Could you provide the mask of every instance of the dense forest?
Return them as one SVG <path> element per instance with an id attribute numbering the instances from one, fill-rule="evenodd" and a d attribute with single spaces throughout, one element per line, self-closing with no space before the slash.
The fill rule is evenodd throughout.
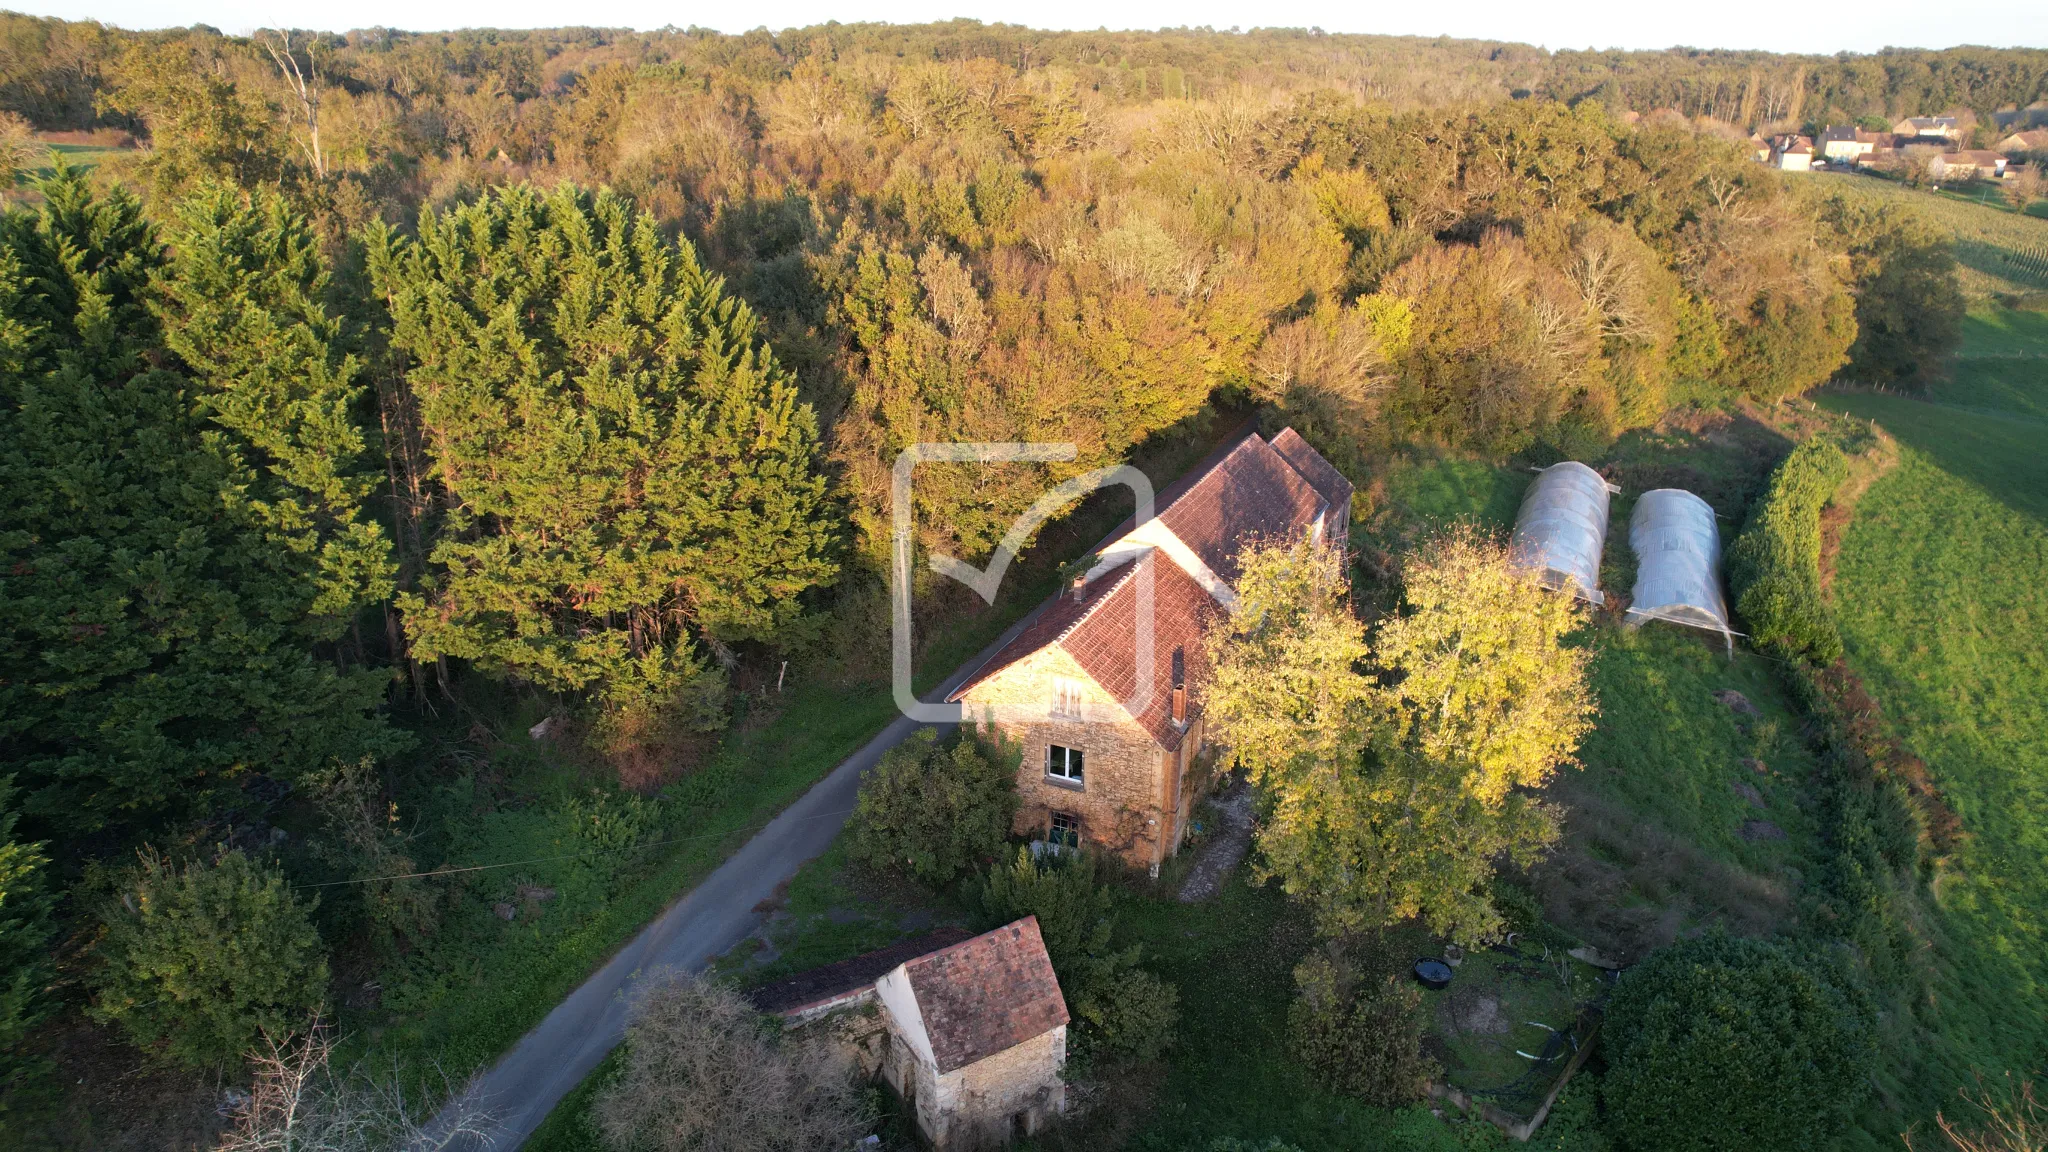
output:
<path id="1" fill-rule="evenodd" d="M 836 26 L 738 36 L 676 31 L 142 33 L 0 15 L 0 107 L 43 132 L 138 143 L 21 183 L 0 228 L 0 740 L 12 786 L 0 793 L 0 1050 L 69 1002 L 195 1068 L 229 1062 L 263 1025 L 320 1002 L 327 971 L 290 930 L 276 935 L 296 984 L 230 1010 L 155 1001 L 147 917 L 174 908 L 279 907 L 269 881 L 146 855 L 143 911 L 103 900 L 140 849 L 245 848 L 282 796 L 319 796 L 352 871 L 374 877 L 412 871 L 396 833 L 368 816 L 409 763 L 415 720 L 475 681 L 552 694 L 594 753 L 630 785 L 674 777 L 732 720 L 735 683 L 798 652 L 885 653 L 888 467 L 917 441 L 1072 440 L 1074 461 L 920 477 L 918 527 L 924 546 L 983 557 L 1041 491 L 1226 408 L 1293 425 L 1348 470 L 1417 441 L 1500 457 L 1584 453 L 1689 404 L 1794 398 L 1835 377 L 1911 389 L 1939 370 L 1963 311 L 1948 245 L 1909 213 L 1798 187 L 1752 161 L 1740 141 L 1754 129 L 1967 109 L 1981 122 L 2048 97 L 2048 51 L 1975 49 L 1814 58 L 1726 52 L 1548 53 L 1522 45 L 1277 32 L 1043 33 L 999 25 Z M 400 884 L 347 904 L 342 934 L 404 953 L 434 931 L 432 901 Z"/>

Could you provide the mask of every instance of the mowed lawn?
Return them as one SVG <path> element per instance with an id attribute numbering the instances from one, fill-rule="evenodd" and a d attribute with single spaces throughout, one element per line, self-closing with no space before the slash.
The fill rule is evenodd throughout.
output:
<path id="1" fill-rule="evenodd" d="M 1931 1104 L 1952 1104 L 1951 1089 L 1978 1070 L 1991 1077 L 2008 1068 L 2038 1077 L 2048 1065 L 2048 716 L 2048 314 L 1975 314 L 1953 381 L 1932 391 L 1928 401 L 1869 395 L 1830 397 L 1829 405 L 1879 422 L 1905 446 L 1902 463 L 1863 495 L 1838 555 L 1834 597 L 1852 666 L 1865 678 L 1897 734 L 1926 762 L 1969 834 L 1936 883 L 1943 918 L 1937 934 L 1935 995 L 1921 1015 L 1933 1042 L 1922 1078 Z"/>

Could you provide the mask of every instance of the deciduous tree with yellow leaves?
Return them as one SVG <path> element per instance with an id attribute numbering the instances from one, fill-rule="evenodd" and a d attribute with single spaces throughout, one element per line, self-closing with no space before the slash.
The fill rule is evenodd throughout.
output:
<path id="1" fill-rule="evenodd" d="M 1493 937 L 1502 923 L 1486 893 L 1499 858 L 1527 863 L 1557 837 L 1557 815 L 1535 792 L 1572 758 L 1594 715 L 1583 652 L 1565 643 L 1582 618 L 1576 606 L 1515 570 L 1497 541 L 1460 527 L 1419 548 L 1404 567 L 1404 607 L 1370 634 L 1351 612 L 1339 554 L 1308 541 L 1255 546 L 1245 555 L 1234 624 L 1215 633 L 1208 719 L 1248 769 L 1272 809 L 1259 834 L 1265 872 L 1313 909 L 1321 929 L 1331 935 L 1371 930 L 1419 916 L 1434 932 L 1472 941 Z"/>

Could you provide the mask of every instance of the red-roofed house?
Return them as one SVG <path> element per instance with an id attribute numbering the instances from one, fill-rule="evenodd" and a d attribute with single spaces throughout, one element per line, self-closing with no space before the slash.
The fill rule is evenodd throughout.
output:
<path id="1" fill-rule="evenodd" d="M 1314 536 L 1344 544 L 1353 485 L 1290 428 L 1268 440 L 1252 433 L 1227 445 L 1159 495 L 1156 517 L 1140 525 L 1129 521 L 1097 546 L 1086 573 L 1040 608 L 1022 632 L 978 668 L 952 696 L 968 719 L 987 722 L 1024 748 L 1016 831 L 1069 847 L 1086 843 L 1116 854 L 1132 865 L 1156 870 L 1184 838 L 1191 805 L 1204 782 L 1201 688 L 1208 672 L 1202 639 L 1211 624 L 1235 605 L 1236 553 L 1249 539 Z M 1141 618 L 1152 623 L 1149 634 L 1135 626 Z"/>
<path id="2" fill-rule="evenodd" d="M 1064 1065 L 1069 1014 L 1035 917 L 1027 917 L 976 937 L 928 937 L 816 970 L 752 994 L 756 1004 L 794 1028 L 839 1014 L 856 1065 L 889 1083 L 916 1118 L 920 1135 L 939 1152 L 1005 1147 L 1012 1139 L 1037 1133 L 1065 1106 Z"/>

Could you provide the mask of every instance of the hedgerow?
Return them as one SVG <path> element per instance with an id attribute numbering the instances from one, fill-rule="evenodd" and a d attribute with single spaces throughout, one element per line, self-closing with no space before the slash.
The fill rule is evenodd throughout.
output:
<path id="1" fill-rule="evenodd" d="M 1757 646 L 1785 658 L 1825 667 L 1842 656 L 1842 640 L 1821 593 L 1821 510 L 1848 475 L 1848 461 L 1840 449 L 1825 440 L 1811 439 L 1799 445 L 1780 465 L 1728 555 L 1730 578 L 1736 593 L 1736 609 L 1746 622 Z"/>

